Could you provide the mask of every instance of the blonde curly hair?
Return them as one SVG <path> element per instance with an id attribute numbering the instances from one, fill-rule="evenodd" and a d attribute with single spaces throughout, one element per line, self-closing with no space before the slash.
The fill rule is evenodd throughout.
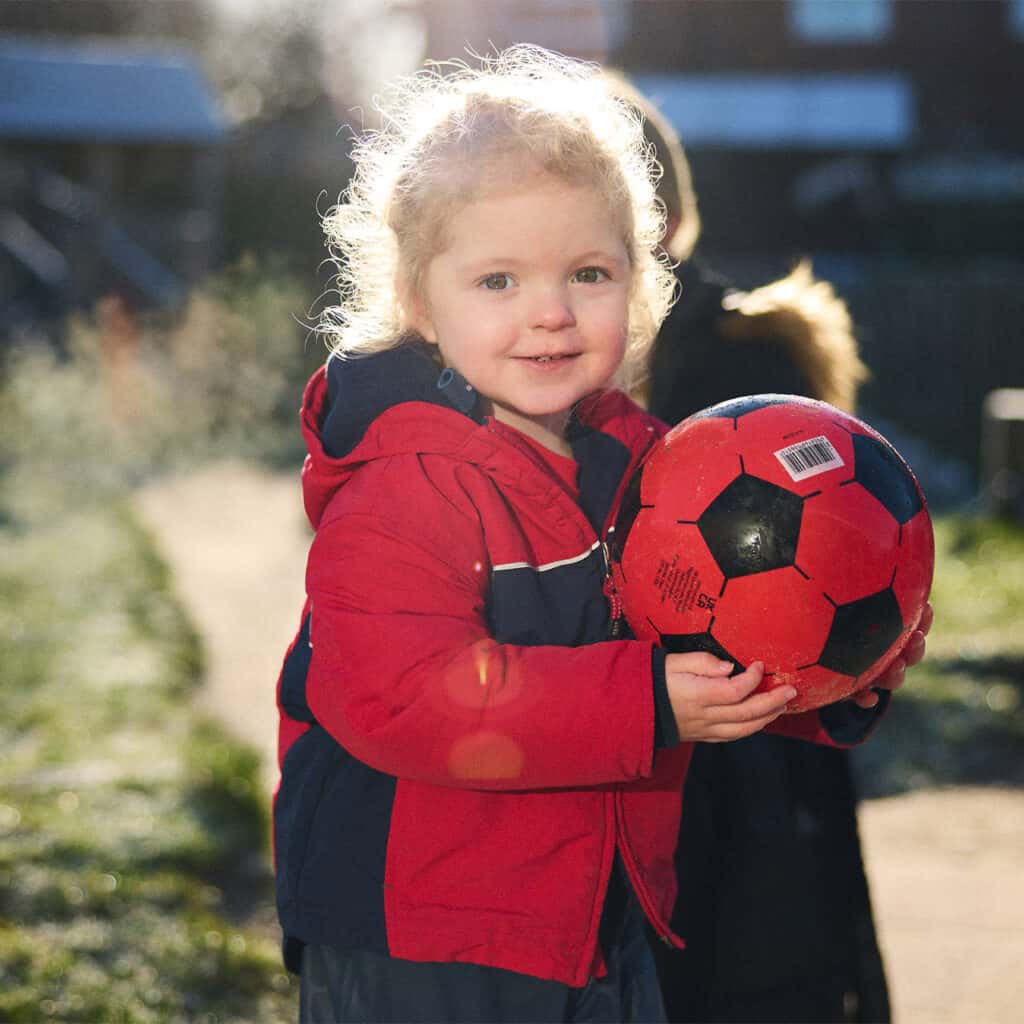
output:
<path id="1" fill-rule="evenodd" d="M 609 89 L 599 67 L 531 45 L 519 45 L 479 59 L 476 68 L 461 62 L 437 63 L 393 83 L 378 102 L 383 127 L 358 136 L 353 151 L 355 172 L 340 202 L 326 213 L 322 224 L 337 267 L 338 303 L 323 310 L 320 325 L 336 356 L 354 356 L 391 349 L 411 338 L 403 313 L 403 296 L 419 295 L 429 262 L 447 245 L 445 227 L 452 214 L 486 188 L 522 181 L 525 169 L 599 190 L 630 254 L 632 274 L 627 349 L 619 381 L 628 388 L 642 373 L 648 350 L 673 298 L 674 280 L 668 258 L 657 245 L 664 231 L 664 208 L 654 193 L 657 170 L 638 115 Z"/>

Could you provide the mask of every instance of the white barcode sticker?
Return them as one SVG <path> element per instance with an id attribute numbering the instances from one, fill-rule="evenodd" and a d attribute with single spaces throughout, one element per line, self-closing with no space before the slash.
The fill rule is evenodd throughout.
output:
<path id="1" fill-rule="evenodd" d="M 799 481 L 845 465 L 839 453 L 826 436 L 820 436 L 789 446 L 774 453 L 793 481 Z"/>

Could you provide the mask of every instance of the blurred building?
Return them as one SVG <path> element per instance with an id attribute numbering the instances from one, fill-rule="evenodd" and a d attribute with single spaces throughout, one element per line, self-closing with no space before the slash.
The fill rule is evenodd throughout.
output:
<path id="1" fill-rule="evenodd" d="M 1016 257 L 1024 221 L 1024 134 L 1020 126 L 1020 69 L 1024 64 L 1024 2 L 1020 0 L 840 0 L 733 0 L 704 3 L 647 0 L 631 4 L 631 31 L 615 58 L 644 82 L 679 128 L 692 154 L 715 241 L 726 245 L 766 233 L 776 246 L 962 257 L 983 252 Z"/>
<path id="2" fill-rule="evenodd" d="M 651 94 L 680 131 L 692 159 L 711 243 L 725 251 L 759 246 L 776 252 L 816 250 L 967 254 L 984 251 L 1016 256 L 1024 223 L 1024 138 L 1020 117 L 1020 69 L 1024 64 L 1024 0 L 556 0 L 422 0 L 430 57 L 445 58 L 525 40 L 620 66 Z"/>
<path id="3" fill-rule="evenodd" d="M 92 307 L 101 298 L 115 294 L 126 307 L 172 306 L 181 301 L 187 289 L 217 262 L 221 244 L 222 148 L 227 128 L 211 91 L 188 52 L 114 42 L 63 41 L 0 37 L 0 337 L 57 322 L 70 310 Z"/>
<path id="4" fill-rule="evenodd" d="M 517 43 L 533 43 L 583 59 L 604 61 L 625 42 L 631 24 L 633 4 L 623 0 L 505 0 L 421 0 L 421 8 L 426 18 L 428 55 L 434 59 L 467 58 L 469 51 L 482 54 Z"/>

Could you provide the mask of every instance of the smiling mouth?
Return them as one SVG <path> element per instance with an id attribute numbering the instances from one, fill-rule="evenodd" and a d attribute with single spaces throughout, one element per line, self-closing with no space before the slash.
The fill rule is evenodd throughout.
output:
<path id="1" fill-rule="evenodd" d="M 560 355 L 543 355 L 539 356 L 525 357 L 528 361 L 540 363 L 548 363 L 557 361 L 561 361 L 574 358 L 575 354 L 571 353 Z"/>

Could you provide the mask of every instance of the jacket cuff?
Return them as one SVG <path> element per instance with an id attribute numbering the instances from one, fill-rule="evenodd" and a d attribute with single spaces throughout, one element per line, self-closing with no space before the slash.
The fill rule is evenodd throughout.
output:
<path id="1" fill-rule="evenodd" d="M 654 747 L 655 751 L 676 746 L 680 741 L 679 733 L 668 692 L 665 670 L 666 651 L 661 646 L 651 646 L 651 661 L 654 707 Z"/>
<path id="2" fill-rule="evenodd" d="M 878 724 L 888 708 L 892 695 L 891 691 L 881 688 L 875 688 L 880 700 L 873 708 L 862 708 L 847 699 L 821 708 L 819 712 L 820 722 L 831 740 L 839 746 L 854 746 L 864 741 Z"/>

